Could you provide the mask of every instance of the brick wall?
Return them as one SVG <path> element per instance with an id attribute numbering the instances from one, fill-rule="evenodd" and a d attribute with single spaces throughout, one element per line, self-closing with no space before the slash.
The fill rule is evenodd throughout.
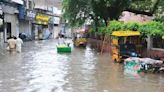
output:
<path id="1" fill-rule="evenodd" d="M 157 56 L 161 58 L 164 58 L 164 50 L 160 49 L 162 50 L 158 49 L 152 49 L 148 51 L 149 53 L 148 52 L 149 56 Z"/>

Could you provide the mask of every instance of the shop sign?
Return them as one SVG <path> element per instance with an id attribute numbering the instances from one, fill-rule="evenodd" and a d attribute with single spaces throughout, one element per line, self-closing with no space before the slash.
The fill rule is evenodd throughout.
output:
<path id="1" fill-rule="evenodd" d="M 49 22 L 47 21 L 49 21 L 49 16 L 43 15 L 44 14 L 39 14 L 36 16 L 36 20 L 45 21 Z"/>
<path id="2" fill-rule="evenodd" d="M 29 18 L 30 18 L 34 19 L 36 15 L 37 14 L 33 11 L 27 11 L 26 17 L 27 16 Z"/>
<path id="3" fill-rule="evenodd" d="M 56 24 L 60 24 L 60 17 L 54 17 L 53 19 L 53 23 Z"/>
<path id="4" fill-rule="evenodd" d="M 42 24 L 47 25 L 49 21 L 49 19 L 50 17 L 46 15 L 42 14 L 37 14 L 36 19 L 36 23 L 38 24 Z"/>
<path id="5" fill-rule="evenodd" d="M 18 10 L 19 8 L 19 19 L 25 19 L 25 7 L 23 5 L 19 5 Z"/>

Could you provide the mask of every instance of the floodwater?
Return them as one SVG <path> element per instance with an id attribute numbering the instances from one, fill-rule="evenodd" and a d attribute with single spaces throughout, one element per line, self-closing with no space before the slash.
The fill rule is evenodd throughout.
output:
<path id="1" fill-rule="evenodd" d="M 72 53 L 64 54 L 58 54 L 56 51 L 56 40 L 49 40 L 47 41 L 43 41 L 27 42 L 23 45 L 23 49 L 22 53 L 11 53 L 1 50 L 0 55 L 0 92 L 164 92 L 164 76 L 161 74 L 138 74 L 140 75 L 125 72 L 121 64 L 117 64 L 112 62 L 109 54 L 100 55 L 90 48 L 89 47 L 85 48 L 75 48 Z"/>

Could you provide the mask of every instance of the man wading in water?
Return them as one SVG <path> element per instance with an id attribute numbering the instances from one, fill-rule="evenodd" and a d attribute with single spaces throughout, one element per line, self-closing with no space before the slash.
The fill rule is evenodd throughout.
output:
<path id="1" fill-rule="evenodd" d="M 13 35 L 13 37 L 9 38 L 7 42 L 8 44 L 7 50 L 10 50 L 8 51 L 13 52 L 16 48 L 16 39 Z"/>

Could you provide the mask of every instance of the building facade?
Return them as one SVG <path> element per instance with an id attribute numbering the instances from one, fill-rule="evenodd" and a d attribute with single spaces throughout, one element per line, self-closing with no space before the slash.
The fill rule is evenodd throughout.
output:
<path id="1" fill-rule="evenodd" d="M 23 33 L 27 35 L 29 37 L 31 38 L 29 39 L 34 39 L 33 34 L 34 33 L 33 30 L 33 21 L 36 15 L 35 11 L 34 10 L 34 1 L 32 0 L 24 0 L 24 5 L 19 7 L 19 13 L 20 11 L 19 16 L 20 14 L 19 19 L 19 24 L 20 22 L 19 27 L 19 33 Z"/>
<path id="2" fill-rule="evenodd" d="M 4 18 L 3 16 L 3 34 L 0 35 L 3 35 L 3 39 L 6 43 L 7 39 L 8 38 L 12 36 L 18 36 L 19 34 L 19 24 L 18 17 L 19 13 L 18 8 L 19 6 L 23 5 L 23 1 L 21 0 L 2 0 L 1 3 L 2 10 Z"/>
<path id="3" fill-rule="evenodd" d="M 45 0 L 40 0 L 38 3 L 38 0 L 1 0 L 0 3 L 0 41 L 2 42 L 6 42 L 8 37 L 14 36 L 18 37 L 20 33 L 24 33 L 30 37 L 34 39 L 36 38 L 36 39 L 44 35 L 44 36 L 52 33 L 51 38 L 53 38 L 55 34 L 56 37 L 58 33 L 60 22 L 60 16 L 57 10 L 57 8 L 54 8 L 55 2 L 53 3 L 49 3 L 49 1 Z"/>
<path id="4" fill-rule="evenodd" d="M 54 3 L 56 1 L 52 2 L 52 0 L 40 0 L 40 2 L 36 1 L 38 0 L 33 0 L 35 1 L 35 9 L 37 13 L 36 17 L 35 18 L 35 38 L 40 38 L 38 39 L 42 38 L 45 39 L 50 37 L 51 38 L 56 38 L 59 32 L 60 28 L 60 15 L 58 15 L 58 13 L 57 8 L 53 7 L 55 6 Z M 50 3 L 51 2 L 53 3 Z"/>

